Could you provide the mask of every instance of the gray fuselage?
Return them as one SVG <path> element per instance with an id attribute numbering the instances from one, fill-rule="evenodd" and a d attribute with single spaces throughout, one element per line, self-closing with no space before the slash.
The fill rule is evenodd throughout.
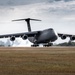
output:
<path id="1" fill-rule="evenodd" d="M 38 44 L 42 43 L 46 43 L 53 42 L 56 40 L 57 40 L 57 36 L 55 32 L 52 28 L 47 29 L 42 31 L 39 31 L 39 33 L 33 37 L 30 37 L 28 38 L 30 42 L 34 43 L 34 42 Z"/>

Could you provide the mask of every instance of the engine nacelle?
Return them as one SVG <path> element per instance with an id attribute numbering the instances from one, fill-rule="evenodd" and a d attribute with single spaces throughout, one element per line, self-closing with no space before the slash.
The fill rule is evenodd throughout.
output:
<path id="1" fill-rule="evenodd" d="M 23 35 L 22 38 L 24 40 L 26 40 L 28 38 L 27 35 Z"/>
<path id="2" fill-rule="evenodd" d="M 73 36 L 69 38 L 71 39 L 69 40 L 75 40 L 75 36 Z"/>
<path id="3" fill-rule="evenodd" d="M 15 41 L 15 36 L 11 36 L 10 39 L 11 41 Z"/>
<path id="4" fill-rule="evenodd" d="M 62 35 L 61 38 L 61 39 L 65 40 L 63 39 L 66 39 L 66 35 Z"/>

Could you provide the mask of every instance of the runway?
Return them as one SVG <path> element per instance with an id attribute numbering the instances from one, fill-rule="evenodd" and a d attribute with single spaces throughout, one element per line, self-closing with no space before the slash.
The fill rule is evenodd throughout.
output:
<path id="1" fill-rule="evenodd" d="M 47 47 L 43 48 L 45 47 L 35 47 L 37 48 L 33 47 L 0 47 L 0 74 L 3 75 L 75 75 L 75 47 L 51 47 L 45 48 Z"/>

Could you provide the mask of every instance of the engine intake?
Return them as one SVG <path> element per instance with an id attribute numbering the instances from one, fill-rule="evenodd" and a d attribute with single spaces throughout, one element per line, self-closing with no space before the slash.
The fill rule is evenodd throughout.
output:
<path id="1" fill-rule="evenodd" d="M 61 39 L 65 40 L 63 39 L 66 39 L 66 35 L 62 35 L 61 38 Z"/>
<path id="2" fill-rule="evenodd" d="M 75 40 L 75 36 L 73 36 L 69 38 L 71 39 L 69 40 Z"/>
<path id="3" fill-rule="evenodd" d="M 15 36 L 11 36 L 10 39 L 11 41 L 15 41 Z"/>
<path id="4" fill-rule="evenodd" d="M 22 38 L 24 40 L 26 40 L 28 38 L 27 35 L 23 35 Z"/>

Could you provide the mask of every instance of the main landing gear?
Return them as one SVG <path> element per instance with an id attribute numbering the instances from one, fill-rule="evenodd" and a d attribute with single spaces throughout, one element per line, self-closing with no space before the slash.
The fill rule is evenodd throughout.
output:
<path id="1" fill-rule="evenodd" d="M 35 44 L 31 45 L 31 47 L 39 47 L 39 45 L 38 44 Z"/>
<path id="2" fill-rule="evenodd" d="M 49 44 L 44 44 L 43 47 L 49 47 L 53 45 L 53 43 L 47 43 Z M 30 46 L 32 47 L 39 47 L 39 44 L 34 44 L 32 45 Z"/>
<path id="3" fill-rule="evenodd" d="M 53 45 L 53 43 L 47 43 L 49 44 L 44 44 L 43 47 L 49 47 Z"/>

